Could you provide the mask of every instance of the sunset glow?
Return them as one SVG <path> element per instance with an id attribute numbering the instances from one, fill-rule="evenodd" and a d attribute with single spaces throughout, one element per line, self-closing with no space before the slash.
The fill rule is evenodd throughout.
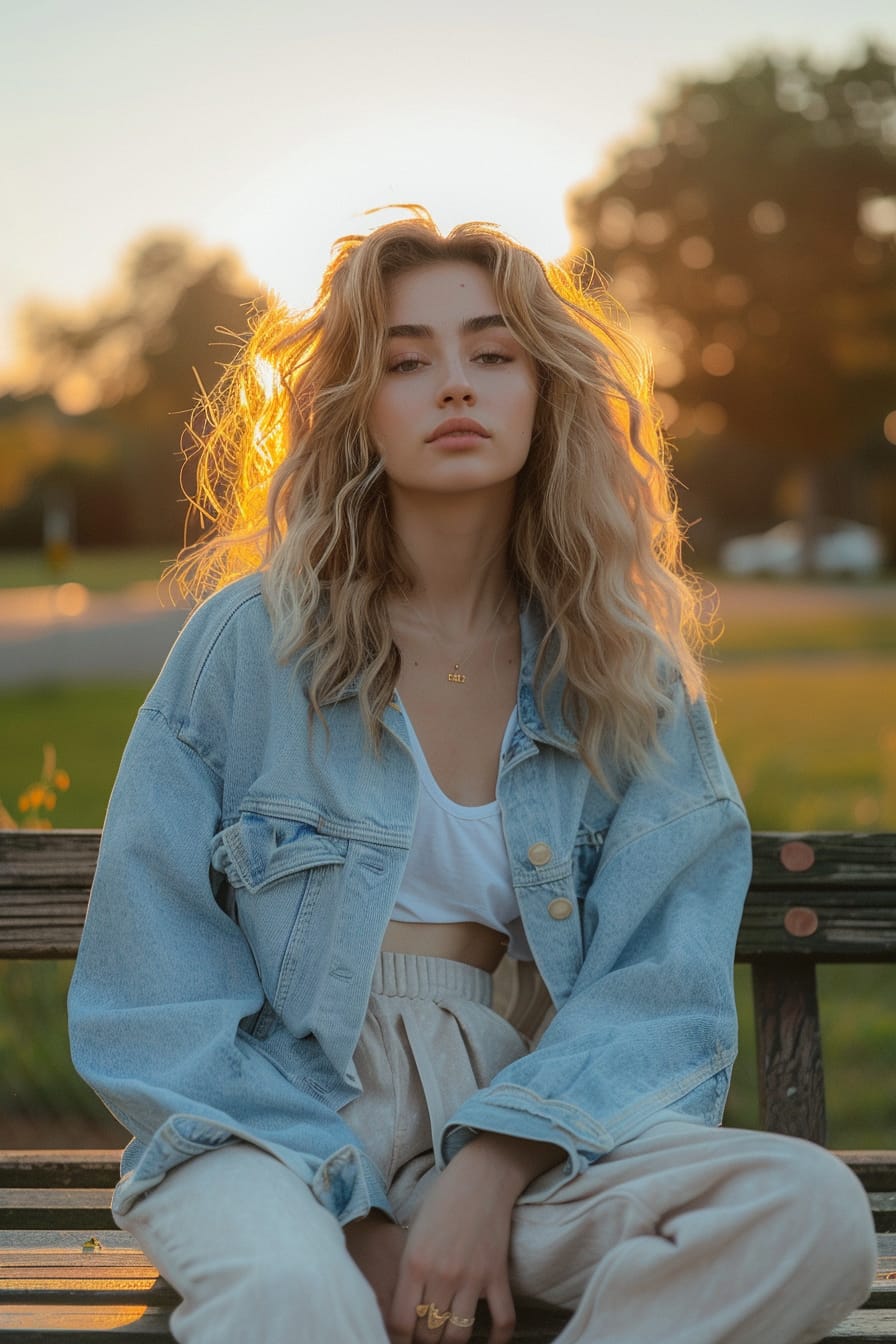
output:
<path id="1" fill-rule="evenodd" d="M 889 0 L 858 0 L 846 10 L 832 0 L 759 0 L 748 10 L 689 5 L 673 14 L 656 0 L 614 17 L 604 8 L 560 0 L 546 11 L 532 0 L 483 7 L 459 0 L 447 11 L 407 15 L 352 1 L 317 8 L 263 0 L 250 12 L 236 0 L 201 0 L 123 7 L 108 0 L 47 1 L 13 7 L 5 17 L 0 108 L 4 126 L 17 128 L 5 151 L 5 179 L 15 184 L 16 207 L 4 216 L 5 247 L 0 254 L 0 371 L 14 359 L 14 311 L 38 295 L 54 306 L 80 306 L 108 288 L 120 259 L 135 240 L 152 228 L 184 228 L 207 247 L 232 247 L 259 281 L 299 307 L 309 302 L 335 237 L 372 226 L 363 212 L 391 202 L 420 201 L 446 227 L 466 218 L 487 218 L 550 260 L 568 251 L 563 196 L 572 187 L 600 170 L 612 145 L 637 132 L 671 78 L 695 70 L 718 71 L 749 49 L 776 47 L 839 60 L 893 29 Z M 656 241 L 668 225 L 661 210 L 640 217 L 636 230 Z M 707 266 L 706 243 L 695 229 L 686 264 Z M 772 231 L 780 222 L 767 210 L 756 215 L 755 228 Z M 84 403 L 86 389 L 71 387 L 70 402 Z"/>

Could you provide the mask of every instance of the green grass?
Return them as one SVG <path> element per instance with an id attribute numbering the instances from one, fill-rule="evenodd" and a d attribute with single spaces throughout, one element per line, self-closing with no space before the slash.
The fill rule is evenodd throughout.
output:
<path id="1" fill-rule="evenodd" d="M 843 592 L 827 608 L 816 590 L 788 595 L 779 587 L 752 602 L 744 591 L 722 592 L 728 627 L 710 667 L 709 680 L 719 735 L 746 801 L 754 829 L 896 829 L 896 651 L 892 642 L 896 613 L 892 589 Z M 128 728 L 148 688 L 148 682 L 122 685 L 62 687 L 0 693 L 0 719 L 5 749 L 0 757 L 0 795 L 9 807 L 40 770 L 41 744 L 52 741 L 73 783 L 53 816 L 57 826 L 100 826 Z M 819 975 L 831 1145 L 838 1147 L 890 1147 L 896 1124 L 896 1096 L 890 1082 L 896 1066 L 896 970 L 891 966 L 822 966 Z M 0 963 L 0 1071 L 9 1108 L 33 1113 L 98 1115 L 101 1109 L 68 1063 L 64 1018 L 64 997 L 71 965 Z M 737 967 L 735 977 L 741 1026 L 741 1045 L 726 1120 L 749 1128 L 758 1124 L 749 968 Z M 17 1023 L 42 1024 L 23 1039 Z"/>
<path id="2" fill-rule="evenodd" d="M 126 548 L 110 548 L 74 552 L 60 569 L 54 571 L 42 551 L 0 551 L 0 588 L 17 588 L 67 582 L 77 582 L 94 591 L 116 591 L 138 581 L 160 579 L 164 569 L 174 556 L 156 549 Z"/>
<path id="3" fill-rule="evenodd" d="M 820 829 L 896 830 L 896 657 L 854 655 L 722 664 L 710 671 L 711 698 L 719 736 L 746 803 L 753 829 L 789 830 Z"/>
<path id="4" fill-rule="evenodd" d="M 820 614 L 810 611 L 795 619 L 793 614 L 770 619 L 741 620 L 726 626 L 710 651 L 708 661 L 711 667 L 719 658 L 724 664 L 732 660 L 763 660 L 770 656 L 789 654 L 840 653 L 856 651 L 891 653 L 896 651 L 896 603 L 892 603 L 891 609 L 858 611 L 848 615 Z"/>
<path id="5" fill-rule="evenodd" d="M 117 768 L 131 725 L 151 682 L 142 682 L 49 687 L 6 691 L 0 694 L 0 720 L 4 745 L 0 760 L 0 798 L 14 817 L 20 792 L 39 777 L 44 742 L 56 747 L 58 765 L 71 775 L 71 790 L 60 794 L 52 823 L 58 828 L 101 826 Z"/>

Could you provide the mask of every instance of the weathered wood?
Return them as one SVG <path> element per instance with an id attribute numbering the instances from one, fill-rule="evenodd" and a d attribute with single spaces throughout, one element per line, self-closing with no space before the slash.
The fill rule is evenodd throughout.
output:
<path id="1" fill-rule="evenodd" d="M 754 831 L 752 835 L 753 863 L 753 885 L 762 891 L 784 885 L 793 890 L 801 885 L 813 888 L 845 886 L 850 889 L 858 888 L 892 890 L 896 884 L 896 832 L 848 832 L 834 831 L 793 833 Z M 791 853 L 797 847 L 803 851 L 802 856 Z"/>
<path id="2" fill-rule="evenodd" d="M 172 1344 L 168 1325 L 169 1313 L 167 1309 L 143 1305 L 109 1304 L 66 1304 L 57 1306 L 24 1303 L 0 1306 L 0 1332 L 5 1344 L 36 1344 L 55 1339 L 70 1340 L 75 1344 L 109 1344 L 109 1333 L 140 1338 L 143 1344 Z"/>
<path id="3" fill-rule="evenodd" d="M 145 1268 L 114 1265 L 102 1271 L 96 1266 L 90 1275 L 75 1267 L 61 1266 L 50 1269 L 46 1267 L 24 1267 L 13 1273 L 4 1269 L 0 1274 L 0 1303 L 41 1300 L 59 1304 L 98 1294 L 117 1301 L 150 1301 L 157 1305 L 176 1305 L 179 1297 L 151 1267 Z"/>
<path id="4" fill-rule="evenodd" d="M 744 961 L 779 952 L 823 961 L 893 960 L 896 954 L 896 833 L 862 834 L 832 832 L 807 834 L 757 833 L 753 835 L 753 874 L 737 946 L 737 959 Z"/>
<path id="5" fill-rule="evenodd" d="M 851 1150 L 836 1150 L 836 1155 L 850 1166 L 868 1191 L 896 1191 L 896 1151 L 878 1150 L 855 1151 Z"/>
<path id="6" fill-rule="evenodd" d="M 896 961 L 896 835 L 759 835 L 753 837 L 754 873 L 737 947 L 737 958 L 753 965 L 762 1123 L 764 1127 L 824 1141 L 824 1107 L 815 964 L 828 961 Z M 169 1344 L 168 1317 L 178 1299 L 130 1237 L 113 1226 L 109 1206 L 121 1154 L 116 1150 L 0 1153 L 0 1335 L 6 1344 L 47 1344 L 54 1339 L 100 1344 L 111 1332 Z M 99 832 L 0 832 L 0 957 L 71 957 L 76 953 L 99 843 Z M 879 1274 L 867 1303 L 827 1338 L 865 1344 L 896 1344 L 896 1152 L 842 1152 L 868 1191 L 878 1230 Z M 567 1316 L 532 1303 L 521 1305 L 515 1344 L 551 1344 Z M 486 1344 L 487 1320 L 474 1331 L 473 1344 Z"/>
<path id="7" fill-rule="evenodd" d="M 39 1341 L 66 1337 L 81 1344 L 107 1344 L 110 1332 L 170 1344 L 171 1338 L 168 1328 L 169 1309 L 160 1305 L 129 1304 L 123 1303 L 54 1303 L 0 1303 L 0 1332 L 5 1344 L 35 1344 Z M 569 1315 L 541 1308 L 520 1321 L 514 1335 L 514 1344 L 553 1344 Z M 486 1344 L 489 1327 L 482 1325 L 473 1332 L 470 1344 Z"/>
<path id="8" fill-rule="evenodd" d="M 787 952 L 821 961 L 892 960 L 896 955 L 896 834 L 861 834 L 832 832 L 799 834 L 755 833 L 753 837 L 754 873 L 737 947 L 738 960 L 750 960 L 773 953 Z M 76 953 L 99 844 L 99 830 L 61 831 L 44 832 L 0 831 L 0 957 L 71 957 Z M 812 932 L 791 933 L 784 922 L 793 908 L 813 912 L 819 923 Z M 800 846 L 798 857 L 804 863 L 812 855 L 810 867 L 786 868 L 781 860 Z"/>
<path id="9" fill-rule="evenodd" d="M 0 1187 L 106 1188 L 116 1185 L 119 1176 L 121 1152 L 115 1149 L 53 1150 L 0 1150 Z"/>
<path id="10" fill-rule="evenodd" d="M 855 1344 L 892 1344 L 896 1339 L 896 1310 L 863 1310 L 852 1313 L 849 1318 L 826 1336 L 822 1344 L 831 1344 L 835 1341 L 850 1340 Z"/>
<path id="11" fill-rule="evenodd" d="M 16 1188 L 0 1190 L 0 1228 L 109 1228 L 114 1227 L 110 1209 L 110 1193 L 104 1189 L 53 1189 Z"/>
<path id="12" fill-rule="evenodd" d="M 99 847 L 100 832 L 96 830 L 0 831 L 0 957 L 72 957 L 76 952 Z"/>
<path id="13" fill-rule="evenodd" d="M 118 1232 L 108 1235 L 123 1239 L 118 1248 L 86 1252 L 71 1243 L 72 1233 L 55 1233 L 55 1241 L 67 1243 L 63 1246 L 12 1248 L 0 1253 L 0 1333 L 5 1341 L 19 1339 L 32 1344 L 65 1334 L 70 1338 L 104 1340 L 109 1332 L 132 1334 L 134 1321 L 150 1321 L 158 1339 L 168 1344 L 167 1319 L 178 1298 L 126 1234 Z M 828 1339 L 847 1338 L 865 1344 L 888 1337 L 888 1316 L 892 1316 L 896 1284 L 881 1278 L 863 1310 L 855 1314 Z M 532 1302 L 518 1302 L 519 1323 L 514 1344 L 550 1344 L 558 1335 L 568 1315 Z M 878 1237 L 882 1265 L 896 1262 L 896 1236 Z M 487 1312 L 473 1336 L 473 1344 L 485 1344 L 487 1337 Z"/>
<path id="14" fill-rule="evenodd" d="M 53 1252 L 70 1249 L 80 1251 L 85 1249 L 85 1242 L 95 1237 L 103 1250 L 135 1251 L 138 1245 L 129 1234 L 119 1229 L 57 1229 L 0 1229 L 0 1263 L 4 1263 L 7 1254 L 17 1254 L 21 1251 L 43 1251 Z"/>
<path id="15" fill-rule="evenodd" d="M 761 1128 L 806 1138 L 820 1144 L 825 1144 L 826 1128 L 822 1057 L 814 963 L 803 958 L 777 957 L 756 962 L 752 969 L 758 1074 L 758 1095 Z"/>

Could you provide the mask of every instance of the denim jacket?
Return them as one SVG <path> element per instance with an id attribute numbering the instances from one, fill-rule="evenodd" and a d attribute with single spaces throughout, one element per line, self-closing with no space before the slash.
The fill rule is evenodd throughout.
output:
<path id="1" fill-rule="evenodd" d="M 411 845 L 419 784 L 403 717 L 394 701 L 385 711 L 381 758 L 367 742 L 353 685 L 326 712 L 330 741 L 308 713 L 303 676 L 271 655 L 271 628 L 257 575 L 225 588 L 198 608 L 185 627 L 138 716 L 114 784 L 69 1003 L 72 1056 L 77 1069 L 132 1134 L 112 1209 L 123 1212 L 178 1162 L 236 1138 L 250 1141 L 288 1164 L 342 1223 L 390 1206 L 382 1175 L 338 1112 L 361 1090 L 353 1062 L 379 950 Z M 670 1111 L 706 1124 L 719 1124 L 736 1048 L 732 960 L 751 864 L 748 823 L 702 699 L 692 703 L 676 679 L 673 710 L 663 715 L 653 768 L 613 798 L 593 780 L 560 713 L 561 680 L 552 686 L 541 718 L 533 694 L 533 669 L 544 620 L 531 603 L 520 608 L 522 651 L 515 730 L 499 766 L 497 795 L 521 921 L 556 1014 L 534 1047 L 467 1100 L 443 1126 L 436 1162 L 443 1167 L 478 1130 L 553 1142 L 567 1154 L 551 1175 L 556 1188 Z"/>

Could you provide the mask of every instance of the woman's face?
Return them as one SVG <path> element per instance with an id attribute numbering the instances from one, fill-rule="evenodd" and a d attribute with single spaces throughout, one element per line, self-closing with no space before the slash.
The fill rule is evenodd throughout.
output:
<path id="1" fill-rule="evenodd" d="M 534 361 L 508 330 L 500 316 L 491 277 L 481 266 L 465 262 L 444 262 L 410 269 L 391 279 L 388 289 L 386 363 L 372 406 L 368 426 L 392 487 L 407 491 L 447 494 L 487 488 L 514 479 L 526 461 L 531 441 L 537 400 L 537 377 Z"/>

